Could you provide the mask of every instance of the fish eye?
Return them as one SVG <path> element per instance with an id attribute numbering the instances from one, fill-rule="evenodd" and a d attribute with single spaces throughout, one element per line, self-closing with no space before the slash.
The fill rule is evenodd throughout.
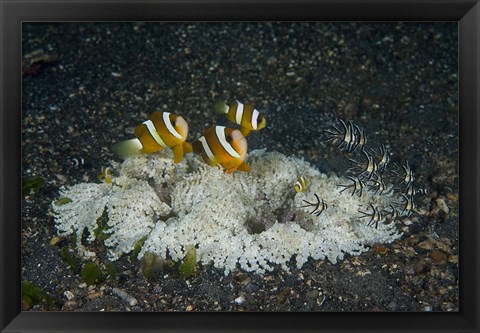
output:
<path id="1" fill-rule="evenodd" d="M 172 127 L 173 126 L 175 126 L 176 125 L 175 120 L 171 120 Z"/>
<path id="2" fill-rule="evenodd" d="M 226 135 L 226 140 L 228 143 L 232 143 L 233 139 L 229 134 L 227 137 Z"/>

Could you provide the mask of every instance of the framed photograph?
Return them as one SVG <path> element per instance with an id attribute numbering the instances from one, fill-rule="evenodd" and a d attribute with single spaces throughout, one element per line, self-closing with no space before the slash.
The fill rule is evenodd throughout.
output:
<path id="1" fill-rule="evenodd" d="M 480 6 L 477 1 L 380 2 L 272 1 L 240 1 L 62 2 L 40 1 L 22 2 L 2 1 L 1 144 L 1 332 L 100 331 L 233 331 L 412 331 L 479 332 L 479 196 L 479 130 Z"/>

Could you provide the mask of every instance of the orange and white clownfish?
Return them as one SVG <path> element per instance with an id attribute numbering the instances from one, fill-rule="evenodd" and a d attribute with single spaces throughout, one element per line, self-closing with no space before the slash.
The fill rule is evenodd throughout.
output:
<path id="1" fill-rule="evenodd" d="M 101 168 L 101 172 L 98 176 L 97 178 L 100 180 L 105 180 L 103 181 L 107 184 L 111 184 L 112 182 L 111 171 L 109 167 L 104 167 L 103 165 Z"/>
<path id="2" fill-rule="evenodd" d="M 141 153 L 154 153 L 162 150 L 166 148 L 172 148 L 174 156 L 174 163 L 179 163 L 185 154 L 192 152 L 192 146 L 186 140 L 188 133 L 188 125 L 183 117 L 167 112 L 155 111 L 150 117 L 150 119 L 137 126 L 134 131 L 135 139 L 128 140 L 117 143 L 112 147 L 114 152 L 124 158 Z"/>
<path id="3" fill-rule="evenodd" d="M 308 182 L 305 176 L 304 175 L 300 175 L 297 180 L 294 184 L 294 188 L 296 192 L 304 192 L 307 186 L 308 186 Z"/>
<path id="4" fill-rule="evenodd" d="M 215 111 L 219 114 L 226 114 L 226 118 L 231 122 L 241 126 L 240 130 L 245 137 L 252 131 L 260 130 L 266 126 L 266 119 L 260 114 L 258 110 L 254 109 L 253 105 L 248 103 L 244 104 L 238 101 L 233 102 L 230 106 L 227 106 L 224 101 L 219 100 L 214 104 Z"/>
<path id="5" fill-rule="evenodd" d="M 247 141 L 240 131 L 240 130 L 229 128 L 222 126 L 212 126 L 204 131 L 203 135 L 192 143 L 194 153 L 200 155 L 204 162 L 212 166 L 219 164 L 226 170 L 226 173 L 231 173 L 237 170 L 248 172 L 250 171 L 249 165 L 244 162 L 247 154 Z"/>

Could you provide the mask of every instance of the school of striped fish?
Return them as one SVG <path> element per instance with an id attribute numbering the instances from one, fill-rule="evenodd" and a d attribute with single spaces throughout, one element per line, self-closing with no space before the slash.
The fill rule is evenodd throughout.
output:
<path id="1" fill-rule="evenodd" d="M 346 151 L 351 154 L 357 153 L 360 157 L 347 159 L 353 164 L 347 171 L 352 175 L 346 177 L 352 182 L 348 184 L 338 184 L 342 189 L 340 193 L 347 189 L 351 191 L 351 196 L 357 195 L 361 197 L 364 191 L 371 191 L 375 195 L 381 195 L 387 188 L 387 181 L 394 185 L 394 190 L 399 200 L 389 205 L 390 210 L 382 209 L 370 203 L 367 211 L 360 211 L 359 219 L 368 218 L 368 225 L 377 228 L 379 223 L 387 224 L 396 222 L 402 216 L 410 217 L 417 207 L 414 200 L 416 195 L 429 193 L 427 189 L 414 187 L 415 175 L 408 161 L 405 161 L 402 167 L 395 163 L 390 162 L 390 151 L 383 143 L 377 150 L 367 148 L 367 139 L 363 130 L 358 126 L 350 121 L 348 123 L 339 118 L 340 127 L 333 125 L 331 129 L 324 131 L 328 137 L 325 141 L 336 145 L 337 149 Z M 317 197 L 317 203 L 310 203 L 310 206 L 316 206 L 314 212 L 319 212 L 318 208 L 326 205 Z M 390 165 L 391 164 L 393 169 L 389 170 Z"/>

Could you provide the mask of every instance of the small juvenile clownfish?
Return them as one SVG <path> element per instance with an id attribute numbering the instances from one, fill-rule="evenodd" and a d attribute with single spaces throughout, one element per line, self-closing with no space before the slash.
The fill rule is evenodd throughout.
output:
<path id="1" fill-rule="evenodd" d="M 308 186 L 308 182 L 304 175 L 300 175 L 302 176 L 299 176 L 297 181 L 294 184 L 294 188 L 296 192 L 304 192 L 307 186 Z"/>
<path id="2" fill-rule="evenodd" d="M 215 110 L 218 114 L 226 114 L 226 118 L 233 123 L 241 126 L 240 132 L 246 137 L 252 131 L 260 130 L 266 126 L 266 119 L 260 114 L 258 110 L 254 109 L 253 104 L 245 104 L 245 105 L 238 101 L 233 102 L 230 106 L 227 106 L 224 101 L 220 101 L 222 100 L 216 102 L 214 106 Z"/>
<path id="3" fill-rule="evenodd" d="M 106 167 L 102 166 L 101 171 L 102 172 L 98 175 L 98 179 L 103 180 L 104 180 L 105 183 L 110 184 L 112 183 L 111 172 L 109 167 Z"/>
<path id="4" fill-rule="evenodd" d="M 219 164 L 226 170 L 226 173 L 231 173 L 237 170 L 248 172 L 250 171 L 249 165 L 244 162 L 247 152 L 247 141 L 240 130 L 229 128 L 222 126 L 212 126 L 204 131 L 203 135 L 192 143 L 194 153 L 201 156 L 204 162 L 212 166 Z"/>
<path id="5" fill-rule="evenodd" d="M 137 126 L 134 131 L 135 139 L 128 140 L 117 143 L 112 147 L 114 152 L 124 158 L 141 153 L 151 154 L 162 150 L 165 148 L 172 148 L 174 156 L 174 163 L 179 163 L 185 154 L 192 152 L 192 146 L 186 140 L 188 133 L 188 125 L 183 117 L 167 112 L 155 111 L 150 117 L 150 119 Z"/>

